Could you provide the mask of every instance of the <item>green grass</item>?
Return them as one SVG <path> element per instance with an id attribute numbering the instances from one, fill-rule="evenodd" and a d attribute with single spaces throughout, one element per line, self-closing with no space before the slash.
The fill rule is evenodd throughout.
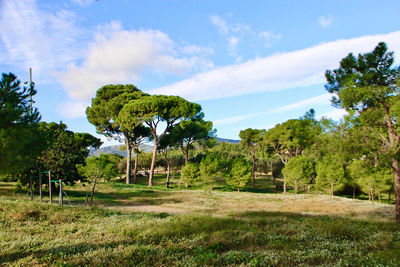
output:
<path id="1" fill-rule="evenodd" d="M 326 265 L 353 266 L 400 266 L 400 228 L 393 220 L 394 207 L 387 205 L 372 205 L 366 201 L 306 194 L 297 196 L 256 192 L 225 192 L 226 188 L 216 192 L 208 192 L 202 189 L 180 190 L 154 187 L 149 188 L 142 184 L 130 185 L 109 182 L 99 184 L 95 197 L 96 207 L 89 208 L 82 206 L 89 186 L 66 187 L 74 206 L 61 207 L 38 201 L 28 201 L 24 193 L 14 193 L 13 183 L 0 183 L 0 265 L 26 266 L 37 265 L 141 266 L 232 266 L 237 265 L 260 266 L 295 266 Z"/>

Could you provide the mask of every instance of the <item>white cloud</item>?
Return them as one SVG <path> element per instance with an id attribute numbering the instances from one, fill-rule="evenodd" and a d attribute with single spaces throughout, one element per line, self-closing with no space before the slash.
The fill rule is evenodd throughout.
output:
<path id="1" fill-rule="evenodd" d="M 333 18 L 331 14 L 327 15 L 329 16 L 322 16 L 318 18 L 318 25 L 322 28 L 326 28 L 330 27 L 333 21 Z"/>
<path id="2" fill-rule="evenodd" d="M 92 3 L 93 2 L 95 1 L 93 0 L 71 0 L 72 2 L 78 4 L 82 6 L 86 6 Z"/>
<path id="3" fill-rule="evenodd" d="M 273 42 L 277 40 L 281 39 L 282 35 L 280 34 L 275 34 L 274 32 L 270 31 L 264 31 L 259 33 L 259 37 L 263 39 L 265 42 L 265 46 L 269 48 L 270 46 L 271 48 L 272 42 Z"/>
<path id="4" fill-rule="evenodd" d="M 217 15 L 214 15 L 210 17 L 210 19 L 213 25 L 214 25 L 218 28 L 221 33 L 226 34 L 228 33 L 229 29 L 227 22 L 223 19 Z"/>
<path id="5" fill-rule="evenodd" d="M 185 54 L 191 54 L 189 55 L 198 54 L 206 54 L 204 55 L 214 54 L 214 50 L 210 47 L 204 47 L 196 45 L 187 45 L 182 48 L 182 52 Z"/>
<path id="6" fill-rule="evenodd" d="M 97 89 L 106 84 L 123 83 L 132 82 L 140 78 L 143 71 L 151 71 L 182 75 L 200 65 L 204 66 L 205 68 L 212 67 L 212 62 L 200 56 L 186 57 L 180 57 L 177 55 L 176 44 L 164 33 L 160 31 L 148 30 L 124 30 L 119 22 L 112 22 L 112 23 L 99 28 L 94 42 L 90 44 L 83 63 L 79 66 L 73 63 L 69 65 L 66 72 L 59 73 L 60 80 L 71 97 L 77 100 L 87 100 L 94 96 Z"/>
<path id="7" fill-rule="evenodd" d="M 76 19 L 74 13 L 66 9 L 61 9 L 52 13 L 44 11 L 38 9 L 35 0 L 21 0 L 15 1 L 9 0 L 7 1 L 2 1 L 0 7 L 0 48 L 3 52 L 2 59 L 5 63 L 12 62 L 21 69 L 33 68 L 36 77 L 42 77 L 46 76 L 53 70 L 59 69 L 70 62 L 79 58 L 78 45 L 79 47 L 79 40 L 85 39 L 87 33 L 75 26 Z"/>
<path id="8" fill-rule="evenodd" d="M 242 63 L 218 68 L 197 74 L 190 78 L 165 86 L 151 90 L 151 93 L 159 94 L 178 95 L 193 101 L 216 99 L 262 92 L 268 92 L 281 90 L 298 87 L 303 87 L 325 83 L 325 79 L 324 74 L 327 69 L 337 68 L 341 59 L 351 52 L 360 53 L 370 51 L 376 46 L 378 42 L 384 41 L 388 43 L 389 50 L 400 51 L 400 31 L 387 34 L 382 34 L 349 39 L 343 39 L 331 42 L 321 44 L 305 49 L 299 50 L 292 52 L 280 53 L 263 58 L 259 58 Z"/>
<path id="9" fill-rule="evenodd" d="M 237 46 L 240 40 L 236 37 L 235 36 L 231 36 L 229 39 L 229 45 L 228 43 L 229 51 L 230 55 L 235 56 L 236 56 L 237 53 L 236 52 Z"/>
<path id="10" fill-rule="evenodd" d="M 313 108 L 313 105 L 329 105 L 332 95 L 327 93 L 319 96 L 289 104 L 281 107 L 264 112 L 255 113 L 236 116 L 222 119 L 214 121 L 214 125 L 220 125 L 231 124 L 239 122 L 250 118 L 272 114 L 281 113 L 293 110 L 304 108 Z M 327 116 L 330 114 L 326 115 Z"/>
<path id="11" fill-rule="evenodd" d="M 339 121 L 341 118 L 342 120 L 345 115 L 349 115 L 348 114 L 345 109 L 334 109 L 333 111 L 323 114 L 317 117 L 317 119 L 321 119 L 323 117 L 335 120 L 335 121 Z"/>
<path id="12" fill-rule="evenodd" d="M 58 112 L 64 117 L 70 119 L 80 118 L 80 117 L 84 116 L 86 109 L 86 108 L 90 103 L 87 101 L 82 102 L 70 101 L 65 101 L 59 106 L 58 107 Z"/>

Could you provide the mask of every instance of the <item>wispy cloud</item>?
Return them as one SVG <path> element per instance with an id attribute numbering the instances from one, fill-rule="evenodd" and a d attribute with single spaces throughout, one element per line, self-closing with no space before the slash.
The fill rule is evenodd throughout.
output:
<path id="1" fill-rule="evenodd" d="M 318 18 L 318 25 L 322 28 L 326 28 L 330 27 L 333 21 L 333 17 L 330 13 L 328 16 L 322 16 Z"/>
<path id="2" fill-rule="evenodd" d="M 86 6 L 92 4 L 90 3 L 94 2 L 94 0 L 71 0 L 72 2 L 78 4 L 82 6 Z"/>
<path id="3" fill-rule="evenodd" d="M 282 35 L 280 34 L 275 34 L 274 32 L 270 31 L 264 31 L 259 33 L 260 38 L 262 38 L 264 40 L 265 44 L 266 47 L 269 48 L 272 46 L 272 42 L 273 42 L 282 38 Z"/>
<path id="4" fill-rule="evenodd" d="M 12 62 L 21 69 L 33 68 L 36 76 L 47 76 L 52 70 L 60 70 L 67 64 L 80 58 L 79 49 L 80 41 L 85 40 L 88 32 L 76 26 L 76 21 L 75 14 L 67 9 L 58 9 L 58 11 L 52 13 L 38 9 L 35 0 L 23 0 L 11 1 L 2 1 L 0 7 L 0 49 L 5 62 Z"/>
<path id="5" fill-rule="evenodd" d="M 304 87 L 317 84 L 323 84 L 325 80 L 324 74 L 326 70 L 338 67 L 339 60 L 351 52 L 360 53 L 370 51 L 376 46 L 378 42 L 385 41 L 388 45 L 390 50 L 400 51 L 400 31 L 387 34 L 382 34 L 349 39 L 344 39 L 321 44 L 305 49 L 299 50 L 292 52 L 280 53 L 263 58 L 259 58 L 242 63 L 218 68 L 197 74 L 190 78 L 165 86 L 151 90 L 151 93 L 161 94 L 178 95 L 193 101 L 216 99 L 262 92 L 268 92 L 281 90 L 298 87 Z"/>
<path id="6" fill-rule="evenodd" d="M 324 117 L 327 118 L 332 119 L 337 121 L 341 119 L 346 115 L 348 115 L 348 113 L 343 109 L 334 109 L 333 111 L 323 114 L 317 117 L 317 119 L 320 119 Z"/>
<path id="7" fill-rule="evenodd" d="M 132 82 L 139 79 L 143 71 L 147 70 L 173 74 L 182 75 L 201 64 L 209 64 L 198 57 L 178 57 L 176 49 L 176 45 L 172 39 L 167 35 L 160 31 L 146 30 L 125 30 L 119 22 L 113 22 L 100 28 L 96 35 L 95 41 L 89 45 L 89 48 L 81 65 L 70 64 L 66 72 L 59 73 L 60 80 L 71 97 L 77 100 L 87 100 L 94 96 L 97 89 L 105 84 L 121 83 Z"/>
<path id="8" fill-rule="evenodd" d="M 212 15 L 210 18 L 212 24 L 216 26 L 219 30 L 220 32 L 224 34 L 228 34 L 229 29 L 228 26 L 227 22 L 219 16 L 217 15 Z"/>
<path id="9" fill-rule="evenodd" d="M 214 121 L 214 125 L 218 126 L 223 125 L 236 123 L 247 119 L 256 117 L 271 114 L 281 113 L 293 110 L 304 108 L 311 108 L 315 105 L 325 105 L 330 104 L 331 94 L 324 94 L 319 96 L 307 99 L 290 104 L 274 109 L 268 111 L 256 113 L 242 115 L 226 118 Z"/>

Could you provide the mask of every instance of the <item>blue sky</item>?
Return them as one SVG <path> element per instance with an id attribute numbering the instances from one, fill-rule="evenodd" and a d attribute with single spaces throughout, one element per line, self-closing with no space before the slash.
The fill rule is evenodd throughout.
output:
<path id="1" fill-rule="evenodd" d="M 400 1 L 356 0 L 338 1 L 308 0 L 301 1 L 269 0 L 230 1 L 172 0 L 130 0 L 54 0 L 50 1 L 30 0 L 0 0 L 0 72 L 14 72 L 22 82 L 29 80 L 29 68 L 33 67 L 33 76 L 38 93 L 35 99 L 44 121 L 64 121 L 72 131 L 95 133 L 95 129 L 86 119 L 84 111 L 97 89 L 106 84 L 132 83 L 145 92 L 178 95 L 202 105 L 207 120 L 213 121 L 219 137 L 237 139 L 239 131 L 250 127 L 268 129 L 277 123 L 300 116 L 313 107 L 318 115 L 339 119 L 344 112 L 331 107 L 325 87 L 324 71 L 338 67 L 338 62 L 350 52 L 357 53 L 371 51 L 379 41 L 385 41 L 398 59 L 400 52 L 400 21 L 398 17 Z"/>

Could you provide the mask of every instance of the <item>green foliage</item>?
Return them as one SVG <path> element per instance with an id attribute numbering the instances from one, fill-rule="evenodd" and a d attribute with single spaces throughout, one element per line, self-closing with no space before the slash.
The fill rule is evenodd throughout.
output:
<path id="1" fill-rule="evenodd" d="M 286 165 L 282 171 L 287 183 L 295 186 L 295 192 L 297 193 L 298 186 L 302 186 L 310 183 L 311 180 L 315 173 L 314 166 L 314 162 L 310 159 L 306 157 L 302 156 L 296 156 L 298 157 L 291 158 Z"/>
<path id="2" fill-rule="evenodd" d="M 184 120 L 179 123 L 170 130 L 168 141 L 171 146 L 175 146 L 180 147 L 185 157 L 185 160 L 188 161 L 189 155 L 189 150 L 193 148 L 193 143 L 198 142 L 205 141 L 209 139 L 214 138 L 215 133 L 212 129 L 213 123 L 210 121 L 204 121 L 203 119 L 204 115 L 203 112 L 199 112 L 193 119 L 189 120 Z"/>
<path id="3" fill-rule="evenodd" d="M 365 193 L 369 194 L 371 192 L 379 194 L 390 189 L 393 182 L 392 173 L 390 169 L 386 167 L 382 166 L 372 166 L 368 160 L 357 159 L 352 162 L 348 167 L 351 176 L 357 183 Z"/>
<path id="4" fill-rule="evenodd" d="M 20 82 L 13 73 L 7 74 L 3 73 L 0 83 L 0 175 L 21 173 L 32 168 L 34 162 L 34 158 L 44 149 L 43 138 L 40 131 L 37 126 L 40 119 L 38 110 L 30 106 L 30 101 L 36 93 L 33 82 L 29 87 L 20 88 Z"/>
<path id="5" fill-rule="evenodd" d="M 86 177 L 90 180 L 100 178 L 98 179 L 103 179 L 108 181 L 118 175 L 118 170 L 117 165 L 120 160 L 122 156 L 115 154 L 102 154 L 98 157 L 92 157 L 86 158 L 85 163 L 87 165 L 77 164 L 77 168 L 80 175 Z"/>
<path id="6" fill-rule="evenodd" d="M 238 188 L 238 191 L 240 191 L 240 188 L 245 186 L 251 178 L 251 164 L 242 158 L 236 158 L 231 161 L 230 164 L 228 171 L 225 176 L 225 180 L 228 185 Z"/>
<path id="7" fill-rule="evenodd" d="M 321 189 L 325 189 L 329 188 L 331 196 L 334 194 L 334 190 L 342 186 L 344 182 L 344 177 L 345 175 L 343 165 L 340 160 L 332 158 L 326 158 L 318 162 L 317 161 L 316 169 L 317 175 L 316 180 L 316 184 L 317 188 Z"/>
<path id="8" fill-rule="evenodd" d="M 197 104 L 189 102 L 180 97 L 176 96 L 155 95 L 151 95 L 130 102 L 124 106 L 120 113 L 118 121 L 125 127 L 134 124 L 139 124 L 146 123 L 152 130 L 156 129 L 159 121 L 163 121 L 168 125 L 166 130 L 170 130 L 171 127 L 176 124 L 182 119 L 190 119 L 196 116 L 201 110 L 201 106 Z"/>
<path id="9" fill-rule="evenodd" d="M 88 156 L 90 150 L 100 147 L 101 143 L 100 139 L 86 133 L 74 133 L 68 130 L 66 125 L 62 123 L 59 124 L 55 123 L 45 123 L 40 123 L 40 127 L 47 137 L 47 148 L 39 157 L 37 161 L 37 168 L 41 170 L 51 170 L 53 178 L 62 179 L 64 182 L 73 184 L 75 182 L 80 179 L 76 166 L 78 164 L 85 164 L 85 160 Z"/>
<path id="10" fill-rule="evenodd" d="M 194 183 L 198 180 L 200 175 L 199 170 L 199 168 L 197 164 L 191 163 L 189 162 L 187 165 L 182 167 L 181 172 L 181 180 L 184 184 L 185 182 L 186 187 L 193 184 Z"/>
<path id="11" fill-rule="evenodd" d="M 206 183 L 210 185 L 210 189 L 212 190 L 214 184 L 215 184 L 217 176 L 219 175 L 220 171 L 220 164 L 219 160 L 218 155 L 209 153 L 206 156 L 201 162 L 200 165 L 200 173 L 202 180 Z"/>
<path id="12" fill-rule="evenodd" d="M 91 106 L 86 109 L 86 114 L 90 123 L 96 126 L 97 132 L 106 136 L 118 139 L 118 135 L 123 132 L 121 125 L 117 123 L 117 118 L 124 105 L 132 100 L 136 100 L 146 95 L 138 89 L 133 84 L 124 85 L 118 84 L 120 85 L 106 85 L 97 90 L 95 99 L 93 97 Z M 131 127 L 130 123 L 127 128 Z"/>
<path id="13" fill-rule="evenodd" d="M 314 111 L 310 110 L 305 116 L 299 119 L 292 119 L 280 124 L 275 125 L 275 127 L 267 131 L 263 136 L 265 146 L 270 150 L 274 151 L 280 158 L 285 165 L 290 158 L 300 155 L 304 150 L 312 145 L 316 142 L 318 136 L 321 134 L 322 128 L 314 118 Z"/>
<path id="14" fill-rule="evenodd" d="M 254 152 L 257 146 L 263 139 L 263 135 L 265 131 L 266 130 L 253 129 L 250 128 L 240 131 L 239 136 L 241 139 L 241 144 L 245 147 Z"/>

